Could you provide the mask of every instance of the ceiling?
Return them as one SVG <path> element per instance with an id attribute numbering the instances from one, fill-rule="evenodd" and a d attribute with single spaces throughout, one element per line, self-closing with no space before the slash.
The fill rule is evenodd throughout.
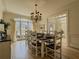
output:
<path id="1" fill-rule="evenodd" d="M 51 12 L 53 13 L 55 10 L 70 3 L 76 0 L 5 0 L 3 1 L 4 9 L 5 9 L 10 12 L 11 12 L 24 15 L 29 16 L 32 11 L 34 11 L 34 4 L 37 3 L 38 5 L 38 9 L 44 16 L 52 13 Z M 5 4 L 5 5 L 4 6 L 4 4 Z"/>

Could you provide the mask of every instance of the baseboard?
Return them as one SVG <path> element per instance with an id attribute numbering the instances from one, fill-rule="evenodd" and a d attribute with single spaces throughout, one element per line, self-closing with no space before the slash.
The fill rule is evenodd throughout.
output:
<path id="1" fill-rule="evenodd" d="M 79 48 L 76 48 L 72 46 L 67 46 L 70 48 L 75 51 L 79 53 Z"/>

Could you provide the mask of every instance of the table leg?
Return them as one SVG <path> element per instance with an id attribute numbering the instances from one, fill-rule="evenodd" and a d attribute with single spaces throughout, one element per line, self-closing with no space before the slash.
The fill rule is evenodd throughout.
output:
<path id="1" fill-rule="evenodd" d="M 44 43 L 42 43 L 41 50 L 41 56 L 43 59 L 44 55 Z"/>

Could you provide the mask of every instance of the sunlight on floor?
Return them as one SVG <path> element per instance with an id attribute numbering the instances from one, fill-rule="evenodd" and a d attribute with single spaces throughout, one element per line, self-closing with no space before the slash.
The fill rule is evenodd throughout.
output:
<path id="1" fill-rule="evenodd" d="M 25 42 L 26 41 L 19 41 L 17 42 L 12 44 L 12 52 L 11 50 L 12 54 L 12 59 L 25 59 L 27 54 L 25 54 L 29 52 L 27 50 L 29 49 L 25 46 L 27 46 Z"/>

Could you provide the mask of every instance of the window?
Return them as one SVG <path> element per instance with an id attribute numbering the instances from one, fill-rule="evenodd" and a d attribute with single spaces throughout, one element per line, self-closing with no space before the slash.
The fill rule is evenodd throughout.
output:
<path id="1" fill-rule="evenodd" d="M 17 21 L 16 22 L 16 38 L 18 39 L 22 38 L 20 39 L 25 39 L 26 33 L 27 30 L 31 30 L 32 32 L 32 21 L 27 19 L 22 19 Z M 17 20 L 17 19 L 16 18 L 16 20 Z"/>

